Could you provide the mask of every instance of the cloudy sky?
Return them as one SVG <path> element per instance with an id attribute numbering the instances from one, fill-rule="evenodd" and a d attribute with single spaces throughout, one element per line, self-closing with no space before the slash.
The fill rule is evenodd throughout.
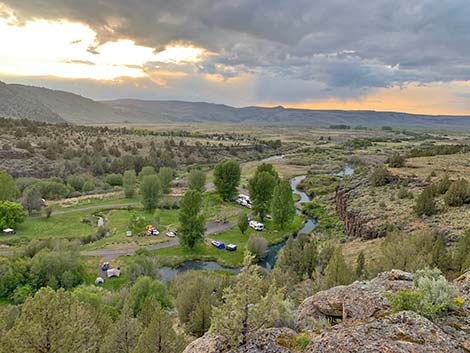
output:
<path id="1" fill-rule="evenodd" d="M 0 0 L 0 80 L 38 85 L 67 90 L 97 99 L 128 97 L 148 99 L 174 99 L 223 103 L 237 106 L 252 105 L 282 105 L 292 107 L 387 110 L 439 114 L 470 114 L 470 0 L 171 0 Z"/>

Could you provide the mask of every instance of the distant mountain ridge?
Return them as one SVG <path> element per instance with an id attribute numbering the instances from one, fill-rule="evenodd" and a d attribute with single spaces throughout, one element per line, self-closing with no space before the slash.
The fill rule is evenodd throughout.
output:
<path id="1" fill-rule="evenodd" d="M 294 109 L 281 107 L 259 107 L 255 106 L 238 108 L 222 104 L 199 102 L 127 99 L 121 99 L 106 101 L 96 101 L 73 93 L 17 84 L 6 84 L 0 81 L 0 117 L 17 118 L 24 118 L 54 123 L 93 124 L 129 123 L 138 124 L 171 123 L 221 123 L 255 125 L 299 126 L 325 126 L 343 124 L 352 126 L 381 127 L 379 126 L 463 129 L 470 129 L 470 116 L 442 116 L 422 115 L 393 112 L 325 110 Z"/>

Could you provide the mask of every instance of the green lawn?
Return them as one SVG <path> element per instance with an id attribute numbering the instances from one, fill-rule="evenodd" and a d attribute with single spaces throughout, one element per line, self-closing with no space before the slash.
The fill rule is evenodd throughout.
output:
<path id="1" fill-rule="evenodd" d="M 120 197 L 114 198 L 104 195 L 95 197 L 97 198 L 91 198 L 77 201 L 77 202 L 66 206 L 66 199 L 64 203 L 56 203 L 51 206 L 53 209 L 58 211 L 63 210 L 71 210 L 76 209 L 93 206 L 104 206 L 116 204 L 125 204 L 135 202 L 139 202 L 140 198 L 137 196 L 132 198 L 128 198 Z"/>
<path id="2" fill-rule="evenodd" d="M 240 231 L 237 226 L 221 234 L 209 236 L 205 243 L 199 244 L 192 250 L 179 246 L 154 251 L 155 254 L 161 257 L 164 263 L 177 263 L 189 260 L 214 260 L 225 266 L 232 267 L 239 267 L 242 263 L 247 241 L 252 234 L 263 236 L 268 242 L 270 246 L 280 242 L 288 236 L 299 230 L 303 224 L 304 218 L 300 216 L 296 216 L 292 225 L 282 231 L 276 230 L 271 221 L 264 222 L 266 228 L 263 232 L 258 232 L 250 228 L 244 235 Z M 222 241 L 226 244 L 232 243 L 237 245 L 238 249 L 234 252 L 216 249 L 209 243 L 209 239 Z"/>

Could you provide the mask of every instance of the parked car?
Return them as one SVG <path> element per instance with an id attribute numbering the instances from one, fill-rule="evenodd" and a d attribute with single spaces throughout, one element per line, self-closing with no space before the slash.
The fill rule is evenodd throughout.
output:
<path id="1" fill-rule="evenodd" d="M 169 237 L 176 237 L 176 232 L 174 231 L 170 231 L 166 233 L 166 236 Z"/>
<path id="2" fill-rule="evenodd" d="M 229 251 L 236 251 L 237 247 L 237 245 L 233 244 L 229 244 L 226 246 L 226 250 Z"/>
<path id="3" fill-rule="evenodd" d="M 223 249 L 225 248 L 225 244 L 222 242 L 213 240 L 212 242 L 211 240 L 211 244 L 215 247 L 219 249 Z"/>
<path id="4" fill-rule="evenodd" d="M 249 222 L 249 226 L 255 230 L 258 231 L 263 231 L 264 229 L 264 224 L 253 220 Z"/>
<path id="5" fill-rule="evenodd" d="M 3 233 L 7 235 L 11 235 L 16 234 L 16 231 L 14 229 L 10 228 L 5 228 L 7 229 L 3 229 Z"/>

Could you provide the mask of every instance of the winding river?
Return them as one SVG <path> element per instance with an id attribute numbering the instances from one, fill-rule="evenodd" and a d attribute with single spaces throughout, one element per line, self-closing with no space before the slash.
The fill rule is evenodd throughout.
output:
<path id="1" fill-rule="evenodd" d="M 229 268 L 221 265 L 214 261 L 201 261 L 195 260 L 193 261 L 187 261 L 176 267 L 171 267 L 165 266 L 160 269 L 162 281 L 166 283 L 179 273 L 191 270 L 224 270 L 232 272 L 236 274 L 240 272 L 240 268 Z M 294 194 L 299 195 L 299 199 L 296 203 L 296 213 L 300 216 L 302 213 L 299 208 L 302 203 L 311 201 L 313 199 L 304 192 L 298 188 L 299 184 L 304 180 L 306 176 L 296 176 L 289 181 Z M 269 270 L 274 266 L 279 250 L 284 246 L 287 240 L 287 239 L 270 247 L 269 248 L 265 259 L 259 262 L 260 266 Z M 316 220 L 312 217 L 308 216 L 303 226 L 295 236 L 298 234 L 308 234 L 316 227 Z"/>

